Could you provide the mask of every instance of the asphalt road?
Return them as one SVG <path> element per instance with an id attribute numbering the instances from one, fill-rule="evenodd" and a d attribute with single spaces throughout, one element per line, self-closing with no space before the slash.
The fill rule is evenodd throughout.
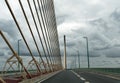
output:
<path id="1" fill-rule="evenodd" d="M 82 73 L 77 72 L 80 76 L 84 78 L 91 83 L 120 83 L 120 80 L 112 79 L 114 78 L 107 77 L 103 75 L 96 74 L 84 72 Z"/>
<path id="2" fill-rule="evenodd" d="M 96 74 L 89 73 L 85 72 L 74 72 L 67 70 L 68 71 L 63 71 L 46 80 L 41 83 L 120 83 L 120 80 L 113 79 L 108 77 Z"/>
<path id="3" fill-rule="evenodd" d="M 41 83 L 85 83 L 77 77 L 73 72 L 69 71 L 63 71 L 61 72 L 46 80 Z"/>

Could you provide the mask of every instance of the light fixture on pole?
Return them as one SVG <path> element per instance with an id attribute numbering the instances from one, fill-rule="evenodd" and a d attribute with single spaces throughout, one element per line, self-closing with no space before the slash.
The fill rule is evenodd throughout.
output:
<path id="1" fill-rule="evenodd" d="M 87 56 L 88 64 L 88 68 L 90 68 L 89 57 L 89 52 L 88 41 L 88 37 L 82 37 L 86 39 L 87 49 Z"/>
<path id="2" fill-rule="evenodd" d="M 21 46 L 19 44 L 21 40 L 22 39 L 18 39 L 18 55 L 20 55 L 20 50 L 19 46 Z M 20 69 L 20 65 L 18 61 L 18 70 L 22 71 Z"/>
<path id="3" fill-rule="evenodd" d="M 80 70 L 80 56 L 79 51 L 77 51 L 78 53 L 78 58 L 79 68 Z"/>
<path id="4" fill-rule="evenodd" d="M 66 54 L 66 36 L 64 34 L 64 68 L 67 69 L 67 65 Z"/>

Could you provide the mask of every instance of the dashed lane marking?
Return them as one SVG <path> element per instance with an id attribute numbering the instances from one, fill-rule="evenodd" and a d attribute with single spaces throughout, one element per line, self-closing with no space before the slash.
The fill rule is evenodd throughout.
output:
<path id="1" fill-rule="evenodd" d="M 77 75 L 77 77 L 80 77 L 80 75 Z"/>
<path id="2" fill-rule="evenodd" d="M 80 77 L 80 75 L 75 72 L 71 70 L 72 74 L 73 73 L 78 77 Z"/>
<path id="3" fill-rule="evenodd" d="M 75 72 L 71 70 L 69 70 L 73 73 L 83 81 L 85 81 L 85 83 L 91 83 L 87 81 L 86 80 L 86 79 L 82 77 L 78 74 Z"/>
<path id="4" fill-rule="evenodd" d="M 82 77 L 79 78 L 84 81 L 87 80 Z"/>

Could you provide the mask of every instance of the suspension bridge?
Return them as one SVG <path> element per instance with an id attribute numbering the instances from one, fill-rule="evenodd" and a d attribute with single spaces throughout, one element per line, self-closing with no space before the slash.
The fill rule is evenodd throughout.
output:
<path id="1" fill-rule="evenodd" d="M 23 18 L 22 20 L 19 20 L 15 13 L 16 13 L 14 10 L 14 6 L 11 5 L 9 1 L 10 0 L 5 0 L 6 6 L 7 6 L 12 18 L 13 19 L 17 29 L 18 29 L 18 33 L 20 33 L 21 38 L 23 41 L 30 57 L 31 57 L 31 60 L 29 60 L 27 66 L 23 65 L 25 64 L 21 57 L 20 57 L 19 53 L 15 51 L 13 47 L 9 41 L 10 39 L 7 38 L 2 30 L 0 30 L 0 35 L 8 47 L 11 52 L 12 52 L 11 55 L 6 61 L 3 68 L 3 72 L 2 70 L 1 73 L 0 81 L 4 83 L 11 83 L 22 82 L 23 80 L 27 80 L 37 78 L 35 77 L 40 77 L 47 74 L 61 70 L 62 70 L 61 56 L 60 53 L 59 43 L 57 29 L 55 14 L 54 8 L 54 4 L 52 0 L 26 0 L 25 4 L 23 5 L 24 0 L 18 0 L 19 13 L 20 13 Z M 29 36 L 31 36 L 31 39 L 29 40 L 33 40 L 34 44 L 35 50 L 37 52 L 39 60 L 35 58 L 34 52 L 31 50 L 30 43 L 26 37 L 25 34 L 27 31 L 22 30 L 25 28 L 28 28 L 29 32 Z M 20 73 L 17 69 L 15 69 L 15 65 L 16 67 L 18 63 L 20 68 L 22 68 Z M 25 23 L 26 26 L 21 26 L 19 22 L 19 21 L 23 21 L 24 19 Z M 29 12 L 28 12 L 24 9 L 26 8 L 25 5 L 29 5 L 27 7 L 29 10 Z M 11 72 L 14 74 L 5 75 L 9 72 Z M 33 23 L 31 25 L 31 19 Z M 28 17 L 28 13 L 29 14 L 30 17 Z M 36 34 L 34 34 L 35 32 L 33 31 L 36 31 Z M 19 42 L 21 40 L 18 40 L 18 44 Z M 37 37 L 35 36 L 37 33 Z M 41 49 L 40 47 L 39 45 L 41 45 Z M 42 48 L 42 52 L 41 54 L 41 50 Z M 37 42 L 38 40 L 39 42 L 39 43 Z M 24 81 L 25 83 L 27 82 L 25 81 Z M 8 27 L 11 28 L 13 27 Z M 33 26 L 34 24 L 34 28 Z M 3 28 L 5 28 L 4 26 Z M 12 33 L 14 33 L 13 31 Z M 34 82 L 33 80 L 32 82 Z"/>
<path id="2" fill-rule="evenodd" d="M 72 69 L 67 69 L 67 65 L 66 46 L 66 38 L 64 35 L 64 62 L 62 62 L 62 56 L 60 52 L 59 40 L 58 35 L 56 19 L 55 13 L 54 2 L 53 0 L 4 0 L 5 6 L 6 6 L 8 11 L 9 11 L 10 17 L 15 26 L 15 27 L 8 27 L 13 30 L 10 32 L 17 36 L 16 41 L 17 39 L 17 47 L 14 40 L 11 40 L 3 29 L 4 28 L 5 29 L 6 27 L 1 27 L 0 30 L 0 40 L 3 40 L 0 44 L 0 46 L 5 45 L 9 51 L 8 50 L 7 58 L 5 58 L 5 60 L 2 64 L 2 69 L 0 72 L 0 83 L 120 83 L 120 77 L 119 73 L 120 73 L 119 68 L 115 69 L 116 68 L 90 68 L 89 58 L 88 41 L 88 37 L 83 37 L 86 39 L 87 47 L 88 67 L 89 68 L 80 68 L 80 61 L 79 50 L 78 53 L 78 59 L 79 67 L 71 68 Z M 71 63 L 72 65 L 76 65 L 76 60 L 75 58 L 75 63 Z M 0 58 L 1 62 L 3 58 Z M 18 46 L 17 50 L 16 49 Z"/>

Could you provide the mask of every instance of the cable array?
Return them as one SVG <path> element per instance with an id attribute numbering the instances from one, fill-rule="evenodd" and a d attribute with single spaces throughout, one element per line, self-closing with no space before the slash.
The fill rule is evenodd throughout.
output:
<path id="1" fill-rule="evenodd" d="M 53 0 L 26 0 L 26 4 L 28 8 L 27 8 L 29 11 L 30 12 L 26 11 L 25 5 L 24 7 L 23 2 L 22 0 L 18 0 L 18 5 L 20 12 L 21 10 L 20 14 L 24 17 L 25 23 L 26 24 L 23 28 L 19 23 L 19 20 L 15 13 L 17 12 L 15 11 L 13 11 L 13 5 L 12 7 L 9 1 L 9 0 L 5 0 L 7 6 L 13 19 L 20 34 L 22 38 L 29 53 L 29 56 L 32 57 L 32 60 L 30 60 L 28 65 L 33 64 L 36 68 L 35 72 L 39 75 L 46 73 L 57 71 L 62 69 L 62 65 L 60 51 L 58 36 L 56 21 L 56 18 L 54 8 L 54 4 Z M 0 30 L 0 34 L 5 41 L 8 46 L 12 52 L 13 54 L 13 56 L 8 59 L 11 60 L 12 60 L 15 56 L 18 61 L 18 62 L 22 67 L 25 73 L 26 78 L 31 78 L 33 77 L 33 73 L 29 72 L 29 68 L 25 67 L 24 62 L 22 62 L 22 58 L 15 52 L 12 46 L 13 45 L 10 45 L 9 41 L 2 32 L 2 30 Z M 34 45 L 36 51 L 35 51 L 39 56 L 40 61 L 37 60 L 35 56 L 33 51 L 31 49 L 31 45 L 30 47 L 29 41 L 26 37 L 26 36 L 23 30 L 21 29 L 26 28 L 29 30 L 31 38 L 32 39 L 29 39 L 34 41 L 32 45 Z M 31 25 L 31 20 L 34 23 L 32 24 Z M 41 45 L 42 49 L 42 52 L 40 46 L 38 45 Z M 37 33 L 36 33 L 32 30 L 35 30 Z M 30 16 L 27 15 L 29 14 Z M 34 28 L 33 26 L 34 24 Z M 12 28 L 11 26 L 10 28 Z M 37 36 L 35 35 L 37 34 Z M 39 40 L 39 44 L 38 42 Z"/>

